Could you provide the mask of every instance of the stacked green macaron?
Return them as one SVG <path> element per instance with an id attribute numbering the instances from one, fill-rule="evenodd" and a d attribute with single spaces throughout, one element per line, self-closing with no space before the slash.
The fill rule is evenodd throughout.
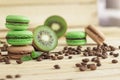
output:
<path id="1" fill-rule="evenodd" d="M 72 32 L 67 32 L 66 35 L 66 41 L 68 45 L 72 46 L 85 45 L 87 41 L 86 38 L 86 33 L 82 31 L 70 31 Z"/>
<path id="2" fill-rule="evenodd" d="M 27 30 L 29 26 L 29 23 L 30 21 L 28 17 L 19 15 L 9 15 L 6 17 L 6 21 L 5 26 L 9 29 L 11 30 L 7 33 L 6 37 L 8 44 L 12 45 L 10 48 L 11 48 L 12 46 L 16 47 L 14 46 L 18 47 L 21 46 L 26 47 L 24 46 L 28 47 L 28 44 L 30 46 L 32 44 L 33 36 L 32 32 Z M 21 52 L 24 54 L 25 53 L 27 53 L 27 49 L 26 51 L 22 49 L 21 51 L 17 53 L 17 54 Z M 11 52 L 13 53 L 15 52 L 9 51 L 7 52 Z M 12 50 L 10 49 L 9 48 L 8 46 L 8 49 L 9 50 Z"/>

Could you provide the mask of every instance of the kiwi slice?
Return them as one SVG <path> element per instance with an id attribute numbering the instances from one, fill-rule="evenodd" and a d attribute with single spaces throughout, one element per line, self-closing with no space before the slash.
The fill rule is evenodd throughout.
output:
<path id="1" fill-rule="evenodd" d="M 60 16 L 54 15 L 49 17 L 45 20 L 44 25 L 45 25 L 50 27 L 56 34 L 58 38 L 59 38 L 64 35 L 67 29 L 67 25 L 66 21 Z"/>
<path id="2" fill-rule="evenodd" d="M 49 27 L 42 25 L 40 26 L 39 26 L 36 28 L 35 29 L 33 33 L 33 46 L 34 46 L 36 50 L 44 51 L 47 52 L 52 50 L 55 49 L 58 43 L 58 39 L 56 35 L 53 30 L 52 31 Z"/>

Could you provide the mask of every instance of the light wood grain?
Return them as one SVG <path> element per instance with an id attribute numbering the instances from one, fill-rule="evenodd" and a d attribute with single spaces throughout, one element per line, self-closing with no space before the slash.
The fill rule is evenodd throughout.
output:
<path id="1" fill-rule="evenodd" d="M 16 6 L 21 5 L 40 5 L 49 4 L 47 5 L 54 4 L 76 4 L 74 3 L 78 4 L 83 3 L 88 4 L 86 3 L 90 4 L 88 3 L 92 4 L 90 3 L 96 3 L 97 0 L 0 0 L 1 4 L 0 2 L 0 6 L 14 6 L 18 5 Z"/>
<path id="2" fill-rule="evenodd" d="M 26 16 L 30 18 L 30 28 L 34 28 L 39 25 L 43 25 L 45 20 L 50 16 L 53 15 L 59 15 L 63 17 L 66 21 L 69 27 L 70 26 L 78 26 L 82 25 L 93 24 L 97 25 L 98 24 L 97 9 L 97 4 L 66 4 L 68 5 L 64 4 L 59 4 L 61 5 L 37 5 L 29 6 L 31 5 L 19 6 L 8 6 L 0 7 L 1 12 L 0 13 L 0 30 L 6 29 L 5 24 L 5 20 L 6 16 L 11 14 L 14 15 L 22 15 Z"/>

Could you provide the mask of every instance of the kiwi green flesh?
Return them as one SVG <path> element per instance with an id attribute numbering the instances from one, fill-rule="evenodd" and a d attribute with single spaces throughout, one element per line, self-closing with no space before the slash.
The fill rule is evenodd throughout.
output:
<path id="1" fill-rule="evenodd" d="M 54 49 L 57 45 L 58 42 L 56 34 L 49 28 L 44 26 L 41 26 L 39 27 L 34 30 L 33 37 L 33 46 L 37 47 L 35 48 L 42 51 L 50 51 Z"/>
<path id="2" fill-rule="evenodd" d="M 67 29 L 67 24 L 64 19 L 58 16 L 51 16 L 53 17 L 49 17 L 45 22 L 44 25 L 49 26 L 56 34 L 58 38 L 59 38 L 64 35 Z M 58 24 L 59 25 L 59 29 L 57 30 L 53 30 L 55 29 L 51 28 L 55 26 L 51 26 L 54 24 Z"/>

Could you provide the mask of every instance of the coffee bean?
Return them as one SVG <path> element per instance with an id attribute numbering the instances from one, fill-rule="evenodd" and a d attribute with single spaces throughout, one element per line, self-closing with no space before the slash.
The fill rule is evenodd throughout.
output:
<path id="1" fill-rule="evenodd" d="M 90 60 L 93 62 L 97 62 L 95 63 L 99 62 L 100 58 L 99 60 L 99 57 L 94 57 Z"/>
<path id="2" fill-rule="evenodd" d="M 82 71 L 86 71 L 88 69 L 84 66 L 82 66 L 78 68 L 80 69 L 78 70 Z"/>
<path id="3" fill-rule="evenodd" d="M 9 78 L 13 78 L 13 76 L 11 75 L 6 75 L 6 78 L 11 79 Z"/>
<path id="4" fill-rule="evenodd" d="M 97 68 L 95 64 L 90 64 L 89 68 L 91 69 L 89 70 L 96 70 Z"/>
<path id="5" fill-rule="evenodd" d="M 82 65 L 80 63 L 76 63 L 75 65 L 76 67 L 80 67 Z"/>
<path id="6" fill-rule="evenodd" d="M 65 53 L 64 56 L 69 56 L 69 54 L 67 53 Z"/>
<path id="7" fill-rule="evenodd" d="M 64 58 L 63 56 L 58 56 L 57 59 L 60 60 Z"/>
<path id="8" fill-rule="evenodd" d="M 116 53 L 113 54 L 114 57 L 118 57 L 119 55 L 119 53 L 114 54 Z"/>
<path id="9" fill-rule="evenodd" d="M 104 46 L 109 46 L 105 43 L 103 43 Z"/>
<path id="10" fill-rule="evenodd" d="M 120 49 L 120 45 L 118 48 Z"/>
<path id="11" fill-rule="evenodd" d="M 22 76 L 18 74 L 17 75 L 16 73 L 15 78 L 20 78 Z"/>
<path id="12" fill-rule="evenodd" d="M 87 68 L 89 69 L 91 64 L 87 64 Z"/>
<path id="13" fill-rule="evenodd" d="M 114 47 L 110 45 L 109 48 L 112 50 L 110 51 L 115 51 L 116 50 L 115 47 Z"/>
<path id="14" fill-rule="evenodd" d="M 23 63 L 22 60 L 16 60 L 17 65 L 18 64 L 22 64 Z"/>
<path id="15" fill-rule="evenodd" d="M 113 55 L 113 52 L 108 53 L 111 55 Z"/>
<path id="16" fill-rule="evenodd" d="M 58 57 L 54 56 L 50 58 L 53 60 L 57 60 L 57 58 Z"/>
<path id="17" fill-rule="evenodd" d="M 82 46 L 81 48 L 81 46 L 77 46 L 77 48 L 76 49 L 81 51 Z"/>
<path id="18" fill-rule="evenodd" d="M 67 45 L 65 48 L 64 46 L 64 50 L 67 50 L 68 49 Z"/>
<path id="19" fill-rule="evenodd" d="M 43 58 L 39 57 L 35 60 L 40 61 L 42 61 L 42 59 Z"/>
<path id="20" fill-rule="evenodd" d="M 82 62 L 81 61 L 81 65 L 86 66 L 87 64 L 88 63 Z"/>
<path id="21" fill-rule="evenodd" d="M 86 63 L 89 62 L 89 59 L 87 58 L 81 60 Z"/>
<path id="22" fill-rule="evenodd" d="M 64 53 L 61 51 L 59 51 L 58 54 L 61 55 Z"/>
<path id="23" fill-rule="evenodd" d="M 55 70 L 56 69 L 60 69 L 60 66 L 58 65 L 54 65 Z"/>
<path id="24" fill-rule="evenodd" d="M 108 57 L 106 55 L 102 55 L 102 59 L 106 59 Z"/>
<path id="25" fill-rule="evenodd" d="M 55 56 L 58 56 L 58 53 L 55 53 Z"/>
<path id="26" fill-rule="evenodd" d="M 6 57 L 4 59 L 5 64 L 10 64 L 10 60 Z"/>
<path id="27" fill-rule="evenodd" d="M 99 61 L 96 65 L 98 66 L 98 67 L 102 65 Z"/>
<path id="28" fill-rule="evenodd" d="M 68 59 L 72 59 L 72 56 L 68 56 Z"/>
<path id="29" fill-rule="evenodd" d="M 118 60 L 114 59 L 113 58 L 112 63 L 118 63 Z"/>
<path id="30" fill-rule="evenodd" d="M 88 56 L 88 53 L 86 52 L 83 53 L 84 56 Z"/>

